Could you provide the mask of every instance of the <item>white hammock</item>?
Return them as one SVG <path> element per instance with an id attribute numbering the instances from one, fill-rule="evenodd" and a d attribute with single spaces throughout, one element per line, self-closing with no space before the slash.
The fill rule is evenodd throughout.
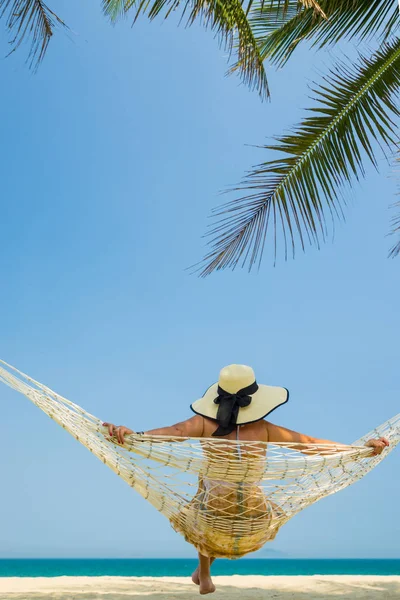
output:
<path id="1" fill-rule="evenodd" d="M 222 438 L 196 439 L 155 436 L 127 435 L 125 445 L 121 446 L 109 438 L 101 421 L 78 406 L 0 360 L 0 381 L 27 396 L 31 401 L 71 434 L 170 520 L 172 526 L 200 551 L 207 556 L 235 558 L 258 549 L 267 541 L 272 540 L 281 526 L 301 510 L 326 496 L 337 492 L 363 477 L 394 449 L 400 440 L 400 414 L 387 421 L 349 446 L 286 444 L 226 440 Z M 364 446 L 368 438 L 386 436 L 391 444 L 381 455 L 371 457 L 371 449 Z"/>

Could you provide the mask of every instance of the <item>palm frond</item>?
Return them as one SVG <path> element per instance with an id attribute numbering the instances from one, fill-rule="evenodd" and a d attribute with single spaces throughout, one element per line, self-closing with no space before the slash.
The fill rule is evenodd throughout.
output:
<path id="1" fill-rule="evenodd" d="M 299 3 L 305 7 L 303 8 L 310 9 L 314 12 L 314 15 L 318 15 L 322 17 L 323 19 L 327 19 L 327 15 L 326 14 L 322 8 L 320 1 L 319 3 L 314 0 L 299 0 Z M 289 4 L 289 2 L 286 3 Z"/>
<path id="2" fill-rule="evenodd" d="M 343 189 L 364 174 L 365 156 L 376 166 L 376 161 L 371 142 L 374 140 L 383 147 L 397 143 L 397 128 L 392 118 L 400 114 L 396 104 L 400 82 L 400 40 L 386 44 L 371 57 L 360 57 L 356 64 L 338 64 L 315 90 L 317 107 L 309 109 L 312 114 L 289 134 L 277 138 L 277 144 L 265 148 L 283 153 L 282 157 L 260 165 L 251 172 L 237 190 L 251 193 L 219 208 L 214 215 L 219 219 L 210 234 L 212 248 L 198 269 L 203 277 L 215 270 L 247 264 L 250 269 L 261 260 L 269 225 L 274 228 L 275 258 L 277 253 L 277 233 L 279 225 L 283 234 L 284 253 L 287 258 L 289 242 L 294 257 L 296 242 L 304 249 L 306 241 L 318 245 L 327 236 L 326 211 L 334 218 L 343 216 Z"/>
<path id="3" fill-rule="evenodd" d="M 248 17 L 255 41 L 258 47 L 262 60 L 268 59 L 267 47 L 272 35 L 282 30 L 287 23 L 292 23 L 293 19 L 297 19 L 301 22 L 304 15 L 308 16 L 314 13 L 310 11 L 298 1 L 289 0 L 285 3 L 277 2 L 259 4 L 255 5 L 253 10 Z M 232 72 L 240 69 L 240 57 L 237 61 L 229 70 Z M 262 34 L 258 31 L 257 24 L 258 19 L 262 20 Z"/>
<path id="4" fill-rule="evenodd" d="M 391 224 L 392 228 L 391 235 L 394 235 L 398 237 L 398 241 L 391 248 L 389 253 L 389 257 L 393 258 L 398 256 L 400 253 L 400 202 L 398 202 L 393 205 L 393 208 L 399 209 L 399 211 L 391 220 Z M 400 155 L 398 155 L 396 162 L 396 170 L 400 169 Z M 400 195 L 400 184 L 398 184 L 398 195 Z"/>
<path id="5" fill-rule="evenodd" d="M 356 37 L 359 39 L 367 39 L 380 33 L 387 37 L 398 30 L 400 23 L 400 19 L 398 7 L 390 0 L 370 0 L 366 3 L 365 0 L 326 0 L 326 9 L 329 15 L 328 21 L 320 21 L 319 29 L 317 33 L 315 42 L 319 47 L 337 43 L 341 38 L 351 39 Z"/>
<path id="6" fill-rule="evenodd" d="M 392 228 L 391 234 L 396 235 L 400 238 L 400 211 L 396 216 L 392 218 L 391 222 Z M 400 254 L 400 239 L 395 243 L 390 250 L 389 255 L 390 259 L 396 257 Z M 400 209 L 400 202 L 397 202 L 393 207 Z"/>
<path id="7" fill-rule="evenodd" d="M 234 51 L 237 55 L 237 60 L 227 73 L 238 72 L 244 83 L 252 89 L 256 89 L 262 98 L 269 97 L 268 83 L 263 63 L 264 59 L 260 52 L 258 42 L 255 37 L 248 19 L 248 15 L 253 8 L 254 0 L 182 0 L 118 0 L 103 0 L 103 9 L 106 15 L 114 22 L 120 17 L 132 11 L 134 15 L 134 23 L 141 14 L 147 14 L 151 20 L 163 14 L 165 19 L 179 9 L 181 14 L 181 19 L 186 19 L 187 25 L 192 25 L 195 20 L 199 20 L 207 27 L 211 28 L 218 36 L 223 46 L 229 50 L 229 56 Z M 258 10 L 263 9 L 265 14 L 273 15 L 278 11 L 286 16 L 291 0 L 261 0 Z M 311 14 L 326 18 L 318 0 L 296 0 L 297 8 L 306 7 Z"/>
<path id="8" fill-rule="evenodd" d="M 336 44 L 341 38 L 351 40 L 356 37 L 360 40 L 369 38 L 373 36 L 379 36 L 386 40 L 398 31 L 400 24 L 399 7 L 391 0 L 320 0 L 320 6 L 327 16 L 326 20 L 312 10 L 296 11 L 297 4 L 295 0 L 290 1 L 286 19 L 281 10 L 282 20 L 280 26 L 271 31 L 269 14 L 257 4 L 249 16 L 250 23 L 264 59 L 269 58 L 275 63 L 281 66 L 285 63 L 302 40 L 312 40 L 313 46 L 320 48 L 327 45 Z"/>
<path id="9" fill-rule="evenodd" d="M 30 41 L 30 49 L 27 60 L 31 68 L 36 69 L 44 57 L 55 28 L 58 24 L 63 27 L 67 27 L 65 23 L 41 0 L 0 0 L 0 18 L 6 17 L 6 26 L 10 32 L 14 33 L 14 37 L 11 41 L 12 49 L 10 54 L 16 50 L 27 37 Z"/>
<path id="10" fill-rule="evenodd" d="M 247 17 L 247 11 L 254 0 L 248 0 L 247 6 L 238 0 L 179 0 L 103 0 L 103 10 L 114 22 L 121 16 L 132 12 L 135 23 L 140 15 L 146 14 L 151 20 L 163 15 L 164 19 L 168 18 L 171 14 L 179 9 L 181 20 L 185 20 L 188 26 L 192 25 L 194 21 L 198 20 L 215 32 L 219 38 L 221 44 L 231 54 L 235 45 L 235 50 L 238 56 L 238 70 L 244 82 L 252 89 L 256 89 L 263 100 L 269 96 L 269 91 L 266 73 L 261 56 Z M 280 3 L 282 0 L 274 0 Z"/>
<path id="11" fill-rule="evenodd" d="M 127 7 L 128 3 L 127 0 L 102 0 L 102 4 L 103 12 L 111 21 L 111 22 L 115 23 L 119 18 L 124 17 L 127 12 Z"/>

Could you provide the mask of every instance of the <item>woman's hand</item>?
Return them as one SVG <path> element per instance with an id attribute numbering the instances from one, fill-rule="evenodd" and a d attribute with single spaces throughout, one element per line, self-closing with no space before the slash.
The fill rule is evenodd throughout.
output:
<path id="1" fill-rule="evenodd" d="M 369 440 L 365 445 L 365 446 L 374 448 L 374 453 L 373 451 L 372 456 L 381 454 L 385 447 L 389 446 L 389 441 L 384 437 L 380 437 L 382 438 L 373 439 Z"/>
<path id="2" fill-rule="evenodd" d="M 125 441 L 123 436 L 128 435 L 134 433 L 132 430 L 126 427 L 122 426 L 115 426 L 114 424 L 105 422 L 103 426 L 107 427 L 109 432 L 110 437 L 116 437 L 119 443 L 123 445 Z"/>

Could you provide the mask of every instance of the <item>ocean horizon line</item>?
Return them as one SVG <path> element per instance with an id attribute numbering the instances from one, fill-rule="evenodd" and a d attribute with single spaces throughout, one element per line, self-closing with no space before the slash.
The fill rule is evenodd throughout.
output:
<path id="1" fill-rule="evenodd" d="M 165 557 L 161 556 L 155 557 L 101 557 L 91 557 L 71 556 L 65 557 L 61 556 L 19 557 L 8 556 L 10 557 L 0 557 L 0 561 L 12 560 L 13 561 L 31 561 L 35 560 L 42 561 L 72 561 L 76 560 L 83 561 L 141 561 L 139 560 L 147 561 L 154 560 L 161 561 L 197 561 L 197 557 Z M 269 561 L 273 560 L 302 561 L 317 561 L 321 560 L 328 561 L 400 561 L 400 556 L 390 557 L 348 557 L 344 556 L 338 557 L 296 557 L 280 555 L 278 556 L 249 557 L 243 557 L 239 560 L 254 561 Z M 231 561 L 225 558 L 219 558 L 218 561 Z"/>

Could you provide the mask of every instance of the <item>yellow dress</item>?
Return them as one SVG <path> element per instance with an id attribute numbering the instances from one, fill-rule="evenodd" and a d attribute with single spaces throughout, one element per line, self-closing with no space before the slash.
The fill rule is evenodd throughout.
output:
<path id="1" fill-rule="evenodd" d="M 221 557 L 234 559 L 259 550 L 266 542 L 274 539 L 282 523 L 283 511 L 275 504 L 268 500 L 260 487 L 253 483 L 246 483 L 238 484 L 202 479 L 199 483 L 199 489 L 194 498 L 175 515 L 171 519 L 172 526 L 179 533 L 203 555 L 216 558 Z"/>
<path id="2" fill-rule="evenodd" d="M 266 542 L 274 539 L 284 518 L 284 512 L 266 497 L 258 481 L 224 481 L 204 476 L 200 476 L 198 489 L 192 500 L 182 507 L 179 513 L 170 518 L 171 525 L 179 533 L 203 555 L 210 557 L 238 558 L 248 553 L 258 551 Z M 217 456 L 218 450 L 214 447 L 209 457 L 210 461 L 217 462 L 226 459 L 226 455 Z M 265 468 L 265 454 L 254 456 L 254 446 L 250 460 L 256 458 L 261 470 Z M 246 457 L 242 456 L 243 451 L 237 455 L 237 460 L 245 466 Z"/>

